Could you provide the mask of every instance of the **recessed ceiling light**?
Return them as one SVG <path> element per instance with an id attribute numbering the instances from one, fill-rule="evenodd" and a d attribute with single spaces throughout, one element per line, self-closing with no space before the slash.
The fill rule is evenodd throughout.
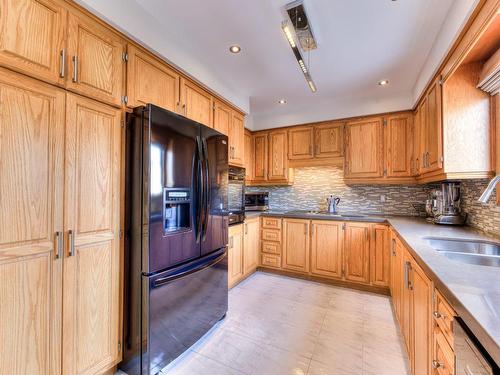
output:
<path id="1" fill-rule="evenodd" d="M 382 80 L 378 82 L 378 85 L 383 86 L 388 85 L 389 83 L 389 81 L 387 80 Z"/>
<path id="2" fill-rule="evenodd" d="M 279 101 L 278 99 L 278 104 L 286 104 L 287 103 L 286 99 L 280 99 Z"/>
<path id="3" fill-rule="evenodd" d="M 231 45 L 229 48 L 230 52 L 236 54 L 240 52 L 241 52 L 241 47 L 239 45 L 235 44 L 236 45 Z"/>

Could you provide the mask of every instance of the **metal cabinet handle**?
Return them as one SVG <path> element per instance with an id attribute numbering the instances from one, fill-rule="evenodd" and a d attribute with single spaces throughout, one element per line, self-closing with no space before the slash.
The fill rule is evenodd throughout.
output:
<path id="1" fill-rule="evenodd" d="M 396 240 L 394 239 L 392 239 L 392 255 L 395 256 L 396 256 Z"/>
<path id="2" fill-rule="evenodd" d="M 74 236 L 74 232 L 73 230 L 69 230 L 68 232 L 69 250 L 69 256 L 74 256 L 75 254 L 75 247 Z"/>
<path id="3" fill-rule="evenodd" d="M 63 232 L 59 231 L 56 231 L 55 234 L 55 238 L 57 250 L 55 258 L 58 259 L 62 258 L 63 240 Z"/>
<path id="4" fill-rule="evenodd" d="M 65 73 L 66 67 L 65 69 L 66 58 L 66 54 L 65 49 L 62 49 L 60 53 L 60 78 L 64 78 L 65 77 Z"/>
<path id="5" fill-rule="evenodd" d="M 406 261 L 405 263 L 404 276 L 405 284 L 407 289 L 411 289 L 409 278 L 409 274 L 411 267 L 411 265 L 409 261 Z"/>
<path id="6" fill-rule="evenodd" d="M 314 224 L 311 224 L 311 235 L 315 234 L 314 233 Z"/>
<path id="7" fill-rule="evenodd" d="M 75 54 L 72 59 L 73 63 L 73 76 L 72 81 L 76 83 L 78 82 L 78 58 Z"/>
<path id="8" fill-rule="evenodd" d="M 248 234 L 248 224 L 245 224 L 245 234 Z"/>
<path id="9" fill-rule="evenodd" d="M 445 368 L 444 364 L 437 361 L 438 360 L 433 360 L 432 363 L 432 367 L 436 369 L 439 368 Z"/>
<path id="10" fill-rule="evenodd" d="M 234 243 L 234 238 L 231 236 L 229 239 L 229 248 L 231 248 L 232 250 Z"/>

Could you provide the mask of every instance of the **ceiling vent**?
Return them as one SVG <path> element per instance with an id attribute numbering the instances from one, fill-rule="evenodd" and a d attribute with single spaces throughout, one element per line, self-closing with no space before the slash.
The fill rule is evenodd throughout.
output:
<path id="1" fill-rule="evenodd" d="M 481 73 L 479 81 L 478 88 L 492 95 L 497 95 L 500 91 L 500 48 L 484 65 Z"/>
<path id="2" fill-rule="evenodd" d="M 317 44 L 315 40 L 313 35 L 311 26 L 305 10 L 304 8 L 303 1 L 299 0 L 300 1 L 295 1 L 286 5 L 285 9 L 289 17 L 300 45 L 303 51 L 307 52 L 313 50 L 317 48 Z"/>

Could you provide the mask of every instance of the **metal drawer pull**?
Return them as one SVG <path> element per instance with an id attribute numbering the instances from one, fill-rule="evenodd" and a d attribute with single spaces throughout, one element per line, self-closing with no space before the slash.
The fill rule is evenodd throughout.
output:
<path id="1" fill-rule="evenodd" d="M 78 58 L 75 54 L 72 59 L 73 63 L 73 79 L 72 77 L 73 82 L 77 83 L 78 81 Z"/>
<path id="2" fill-rule="evenodd" d="M 432 367 L 436 369 L 439 368 L 445 368 L 444 364 L 437 361 L 438 360 L 433 360 L 432 363 Z"/>
<path id="3" fill-rule="evenodd" d="M 438 319 L 442 317 L 442 316 L 438 311 L 434 311 L 433 313 L 434 317 Z"/>
<path id="4" fill-rule="evenodd" d="M 60 53 L 61 62 L 60 63 L 60 78 L 64 78 L 65 76 L 65 64 L 66 58 L 65 53 L 65 49 L 62 49 Z"/>
<path id="5" fill-rule="evenodd" d="M 75 254 L 75 245 L 74 236 L 74 232 L 73 230 L 69 230 L 68 232 L 69 248 L 69 256 L 74 256 Z"/>

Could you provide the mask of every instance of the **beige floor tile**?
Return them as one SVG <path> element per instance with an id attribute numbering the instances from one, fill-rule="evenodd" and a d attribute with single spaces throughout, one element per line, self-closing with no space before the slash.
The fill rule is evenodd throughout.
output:
<path id="1" fill-rule="evenodd" d="M 308 375 L 362 375 L 362 370 L 361 366 L 357 366 L 350 369 L 348 368 L 343 368 L 340 363 L 339 366 L 330 364 L 326 364 L 313 360 L 312 360 L 308 371 Z M 379 375 L 386 375 L 382 371 Z"/>
<path id="2" fill-rule="evenodd" d="M 224 375 L 238 375 L 245 374 L 233 368 L 229 367 L 211 359 L 192 351 L 188 351 L 183 356 L 179 358 L 160 373 L 163 375 L 207 375 L 211 374 Z"/>

